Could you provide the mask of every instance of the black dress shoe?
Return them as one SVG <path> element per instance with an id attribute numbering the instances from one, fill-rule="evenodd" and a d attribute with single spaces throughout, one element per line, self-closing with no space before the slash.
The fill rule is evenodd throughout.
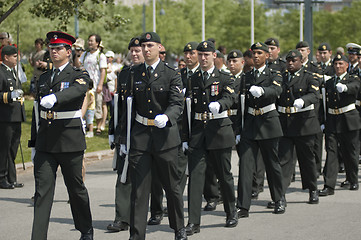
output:
<path id="1" fill-rule="evenodd" d="M 6 180 L 2 180 L 0 183 L 0 188 L 3 189 L 14 189 L 14 186 L 11 184 Z"/>
<path id="2" fill-rule="evenodd" d="M 326 186 L 321 190 L 319 192 L 319 196 L 323 196 L 334 195 L 334 189 L 331 188 L 327 186 Z"/>
<path id="3" fill-rule="evenodd" d="M 312 204 L 318 204 L 319 202 L 319 194 L 318 190 L 313 190 L 309 192 L 309 202 L 307 203 Z"/>
<path id="4" fill-rule="evenodd" d="M 207 203 L 203 210 L 206 211 L 212 211 L 216 210 L 217 202 L 213 201 L 211 202 L 207 202 Z"/>
<path id="5" fill-rule="evenodd" d="M 346 187 L 350 185 L 350 182 L 347 180 L 346 180 L 341 183 L 341 187 Z"/>
<path id="6" fill-rule="evenodd" d="M 78 240 L 93 240 L 93 229 L 90 229 L 87 233 L 83 233 L 81 234 L 81 238 Z"/>
<path id="7" fill-rule="evenodd" d="M 350 184 L 350 186 L 349 190 L 350 190 L 354 191 L 359 189 L 359 186 L 356 182 L 356 184 Z"/>
<path id="8" fill-rule="evenodd" d="M 341 166 L 339 167 L 339 171 L 337 172 L 341 173 L 345 173 L 345 167 Z"/>
<path id="9" fill-rule="evenodd" d="M 128 230 L 128 224 L 124 222 L 120 221 L 115 221 L 107 226 L 107 230 L 112 231 L 118 232 L 121 231 Z"/>
<path id="10" fill-rule="evenodd" d="M 267 203 L 267 208 L 272 209 L 276 208 L 275 207 L 275 202 L 273 201 L 271 201 Z"/>
<path id="11" fill-rule="evenodd" d="M 253 191 L 251 195 L 251 198 L 254 199 L 258 199 L 258 194 L 260 194 L 256 191 Z"/>
<path id="12" fill-rule="evenodd" d="M 238 218 L 245 218 L 249 217 L 249 211 L 247 209 L 241 208 L 237 208 L 237 214 Z"/>
<path id="13" fill-rule="evenodd" d="M 175 232 L 175 240 L 187 240 L 187 236 L 186 229 L 184 228 L 183 228 L 179 229 L 179 230 Z"/>
<path id="14" fill-rule="evenodd" d="M 274 210 L 273 213 L 278 214 L 283 214 L 285 211 L 285 204 L 283 200 L 278 200 L 280 201 L 276 201 L 275 204 Z"/>
<path id="15" fill-rule="evenodd" d="M 11 184 L 15 187 L 13 188 L 20 188 L 24 187 L 24 184 L 22 183 L 15 182 L 13 183 L 9 183 Z"/>
<path id="16" fill-rule="evenodd" d="M 188 223 L 185 229 L 187 237 L 188 236 L 193 235 L 193 234 L 201 232 L 200 231 L 200 225 L 198 224 Z"/>
<path id="17" fill-rule="evenodd" d="M 161 222 L 163 218 L 163 214 L 161 214 L 159 215 L 151 216 L 149 219 L 147 224 L 150 225 L 159 225 Z"/>
<path id="18" fill-rule="evenodd" d="M 235 212 L 228 216 L 227 217 L 225 227 L 229 228 L 236 227 L 238 223 L 238 214 L 236 210 Z"/>

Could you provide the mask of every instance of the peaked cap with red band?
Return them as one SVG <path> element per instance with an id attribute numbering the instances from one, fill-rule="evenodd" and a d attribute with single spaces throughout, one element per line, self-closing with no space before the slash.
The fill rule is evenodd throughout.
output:
<path id="1" fill-rule="evenodd" d="M 55 47 L 67 45 L 72 46 L 72 44 L 76 42 L 76 39 L 72 36 L 66 33 L 59 31 L 50 31 L 52 32 L 48 32 L 47 35 L 46 35 L 50 42 L 49 47 Z"/>

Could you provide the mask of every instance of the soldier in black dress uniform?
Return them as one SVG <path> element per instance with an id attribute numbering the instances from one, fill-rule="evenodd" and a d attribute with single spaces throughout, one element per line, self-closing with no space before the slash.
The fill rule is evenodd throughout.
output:
<path id="1" fill-rule="evenodd" d="M 188 186 L 189 222 L 186 228 L 188 236 L 200 231 L 201 214 L 202 192 L 204 184 L 207 164 L 212 164 L 214 170 L 217 178 L 219 179 L 223 200 L 224 209 L 226 213 L 226 223 L 225 227 L 235 227 L 238 221 L 235 209 L 235 199 L 233 177 L 231 171 L 231 154 L 232 148 L 235 144 L 234 134 L 232 128 L 232 122 L 228 116 L 228 110 L 234 102 L 234 96 L 233 81 L 229 74 L 224 73 L 215 68 L 214 61 L 216 54 L 214 44 L 209 41 L 202 41 L 197 48 L 201 71 L 195 74 L 191 78 L 191 86 L 187 86 L 187 93 L 189 92 L 192 100 L 191 109 L 186 108 L 184 113 L 186 126 L 183 127 L 183 140 L 184 149 L 188 149 L 189 163 L 189 182 Z M 188 122 L 186 116 L 187 111 L 191 111 L 191 133 L 189 134 Z"/>
<path id="2" fill-rule="evenodd" d="M 270 69 L 280 71 L 282 74 L 286 69 L 286 62 L 283 58 L 279 57 L 280 49 L 279 40 L 275 38 L 269 38 L 264 42 L 268 47 L 269 53 L 269 57 L 267 61 L 267 65 Z"/>
<path id="3" fill-rule="evenodd" d="M 275 202 L 274 213 L 284 213 L 285 207 L 282 197 L 283 192 L 282 185 L 282 174 L 280 162 L 278 156 L 278 144 L 279 138 L 283 135 L 281 126 L 275 104 L 282 91 L 281 85 L 282 81 L 281 72 L 272 70 L 266 66 L 266 60 L 269 56 L 268 47 L 264 43 L 258 42 L 251 46 L 255 66 L 253 70 L 244 74 L 241 80 L 245 86 L 246 97 L 244 115 L 244 126 L 241 133 L 241 154 L 239 168 L 238 193 L 237 205 L 238 209 L 238 217 L 248 217 L 251 203 L 252 181 L 258 151 L 261 151 L 262 157 L 265 164 L 270 191 L 272 199 Z"/>
<path id="4" fill-rule="evenodd" d="M 360 80 L 358 76 L 347 74 L 348 64 L 348 59 L 343 55 L 336 55 L 333 61 L 333 65 L 335 70 L 335 75 L 325 83 L 326 93 L 326 99 L 327 113 L 325 125 L 326 143 L 326 149 L 327 155 L 324 170 L 324 187 L 320 192 L 320 196 L 324 196 L 333 195 L 337 179 L 338 167 L 338 151 L 341 151 L 345 166 L 346 174 L 346 178 L 349 182 L 349 190 L 358 190 L 358 155 L 360 151 L 359 136 L 359 130 L 361 127 L 361 121 L 360 116 L 355 106 L 356 97 L 359 92 L 360 86 Z"/>
<path id="5" fill-rule="evenodd" d="M 319 102 L 319 82 L 318 77 L 304 68 L 301 61 L 302 57 L 301 53 L 296 49 L 291 51 L 286 55 L 287 65 L 287 69 L 283 76 L 282 86 L 283 90 L 277 101 L 277 107 L 280 114 L 280 120 L 284 136 L 280 138 L 279 147 L 279 157 L 281 162 L 283 179 L 283 188 L 285 193 L 291 181 L 292 176 L 294 172 L 296 162 L 293 156 L 294 148 L 296 151 L 297 157 L 299 164 L 302 181 L 302 189 L 309 189 L 309 204 L 318 204 L 317 177 L 317 172 L 314 151 L 315 135 L 321 131 L 317 113 L 315 110 L 315 104 Z"/>
<path id="6" fill-rule="evenodd" d="M 117 76 L 117 92 L 119 96 L 118 101 L 118 123 L 116 129 L 114 129 L 114 116 L 112 116 L 109 122 L 109 143 L 111 147 L 116 147 L 117 152 L 117 156 L 115 168 L 117 172 L 117 177 L 115 189 L 115 221 L 107 226 L 108 231 L 119 231 L 128 230 L 128 226 L 130 225 L 130 206 L 131 184 L 129 176 L 124 184 L 121 181 L 121 177 L 123 170 L 125 158 L 124 154 L 120 150 L 120 134 L 121 124 L 125 124 L 120 121 L 123 110 L 126 106 L 126 96 L 127 84 L 130 79 L 131 68 L 144 62 L 142 51 L 139 40 L 139 37 L 135 37 L 130 40 L 128 47 L 131 59 L 131 65 L 123 67 L 122 71 Z"/>
<path id="7" fill-rule="evenodd" d="M 177 125 L 177 121 L 183 110 L 183 101 L 182 84 L 179 72 L 173 69 L 160 60 L 159 55 L 161 44 L 160 36 L 153 32 L 146 32 L 140 38 L 145 63 L 134 67 L 134 82 L 129 84 L 127 88 L 128 93 L 133 93 L 133 108 L 131 109 L 133 117 L 130 139 L 130 146 L 125 146 L 127 134 L 126 133 L 126 124 L 121 124 L 121 144 L 120 148 L 123 153 L 129 153 L 129 165 L 132 188 L 131 199 L 130 232 L 130 239 L 134 240 L 145 239 L 149 201 L 149 195 L 151 188 L 152 177 L 159 177 L 167 196 L 168 215 L 170 226 L 175 232 L 175 240 L 183 240 L 187 238 L 184 226 L 183 205 L 182 193 L 179 184 L 179 175 L 177 169 L 178 157 L 178 149 L 181 142 Z M 155 165 L 158 175 L 152 175 L 152 169 Z M 123 111 L 122 118 L 126 118 L 127 112 Z M 123 109 L 129 112 L 130 109 Z"/>
<path id="8" fill-rule="evenodd" d="M 17 63 L 17 57 L 18 51 L 16 47 L 10 45 L 3 48 L 1 53 L 3 61 L 0 67 L 0 137 L 2 140 L 2 144 L 0 144 L 0 188 L 5 189 L 13 189 L 16 187 L 23 187 L 23 184 L 17 182 L 15 160 L 20 142 L 21 132 L 21 122 L 25 121 L 25 113 L 23 101 L 23 93 L 20 82 L 16 76 L 15 67 Z"/>
<path id="9" fill-rule="evenodd" d="M 86 71 L 72 67 L 68 62 L 71 55 L 71 46 L 75 41 L 74 37 L 62 32 L 55 31 L 47 33 L 47 37 L 50 41 L 50 54 L 54 66 L 52 71 L 46 71 L 40 76 L 37 87 L 37 94 L 36 98 L 37 104 L 34 108 L 31 135 L 29 146 L 36 149 L 34 160 L 35 194 L 34 203 L 34 216 L 32 234 L 32 240 L 46 240 L 51 209 L 54 195 L 57 168 L 60 165 L 69 196 L 70 205 L 76 229 L 81 232 L 81 240 L 93 240 L 92 218 L 90 210 L 88 193 L 82 178 L 82 166 L 84 151 L 86 147 L 84 131 L 81 116 L 81 108 L 90 80 Z"/>

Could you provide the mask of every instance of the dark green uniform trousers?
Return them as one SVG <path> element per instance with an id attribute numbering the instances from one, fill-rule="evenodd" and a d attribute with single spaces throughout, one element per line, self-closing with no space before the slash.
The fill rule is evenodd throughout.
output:
<path id="1" fill-rule="evenodd" d="M 69 196 L 71 210 L 76 229 L 83 233 L 87 233 L 92 227 L 92 218 L 90 208 L 88 193 L 82 178 L 82 164 L 84 152 L 83 151 L 66 153 L 50 153 L 37 151 L 34 158 L 35 195 L 34 202 L 34 216 L 32 234 L 32 240 L 46 240 L 51 210 L 53 202 L 56 179 L 56 173 L 59 165 L 60 165 L 64 180 Z"/>
<path id="2" fill-rule="evenodd" d="M 184 219 L 183 198 L 179 184 L 178 163 L 177 157 L 178 155 L 178 146 L 164 151 L 145 152 L 130 148 L 129 163 L 132 188 L 131 196 L 130 235 L 130 239 L 135 240 L 145 239 L 149 201 L 149 196 L 151 188 L 152 177 L 158 177 L 166 193 L 167 201 L 168 215 L 170 226 L 175 232 L 184 227 Z M 152 176 L 152 165 L 156 165 L 158 176 Z"/>
<path id="3" fill-rule="evenodd" d="M 200 224 L 201 220 L 201 215 L 202 193 L 204 188 L 205 176 L 205 172 L 209 160 L 214 167 L 216 177 L 219 179 L 225 213 L 229 216 L 235 212 L 235 203 L 234 180 L 231 171 L 231 148 L 211 150 L 188 148 L 189 157 L 188 162 L 189 171 L 188 198 L 189 223 Z"/>
<path id="4" fill-rule="evenodd" d="M 115 190 L 115 221 L 119 221 L 127 223 L 129 226 L 130 220 L 130 210 L 131 202 L 130 204 L 131 189 L 131 185 L 129 177 L 127 179 L 126 183 L 122 183 L 120 182 L 121 178 L 121 173 L 118 173 L 116 185 Z"/>

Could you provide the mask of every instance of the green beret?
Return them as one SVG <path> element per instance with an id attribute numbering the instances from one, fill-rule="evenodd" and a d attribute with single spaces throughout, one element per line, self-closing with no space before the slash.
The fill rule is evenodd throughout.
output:
<path id="1" fill-rule="evenodd" d="M 345 55 L 337 54 L 333 60 L 333 63 L 337 61 L 344 61 L 348 63 L 348 60 L 346 56 Z"/>
<path id="2" fill-rule="evenodd" d="M 306 41 L 301 41 L 297 43 L 296 48 L 296 49 L 300 48 L 309 47 L 309 43 Z"/>
<path id="3" fill-rule="evenodd" d="M 275 46 L 279 47 L 279 43 L 278 39 L 274 38 L 268 38 L 265 42 L 266 45 Z"/>
<path id="4" fill-rule="evenodd" d="M 8 46 L 4 46 L 1 53 L 1 57 L 4 58 L 5 55 L 10 55 L 17 54 L 18 52 L 18 51 L 16 47 L 11 45 L 6 45 Z"/>
<path id="5" fill-rule="evenodd" d="M 319 51 L 327 51 L 325 50 L 331 51 L 331 47 L 328 43 L 324 42 L 325 43 L 321 43 L 318 48 Z"/>
<path id="6" fill-rule="evenodd" d="M 139 40 L 141 45 L 144 42 L 152 42 L 161 43 L 161 40 L 158 34 L 154 32 L 146 32 L 141 35 L 140 39 Z"/>
<path id="7" fill-rule="evenodd" d="M 198 43 L 196 42 L 190 42 L 186 44 L 183 51 L 184 52 L 195 50 L 197 49 Z"/>
<path id="8" fill-rule="evenodd" d="M 199 43 L 197 47 L 197 51 L 204 52 L 215 52 L 215 47 L 213 43 L 214 42 L 208 41 L 204 41 L 200 43 Z"/>
<path id="9" fill-rule="evenodd" d="M 224 54 L 222 53 L 218 50 L 216 50 L 217 56 L 217 58 L 224 58 Z"/>
<path id="10" fill-rule="evenodd" d="M 268 47 L 265 43 L 259 42 L 254 43 L 251 47 L 251 49 L 252 51 L 257 49 L 262 50 L 268 53 L 269 51 Z"/>
<path id="11" fill-rule="evenodd" d="M 232 50 L 229 52 L 227 56 L 227 60 L 235 58 L 242 58 L 243 56 L 242 52 L 240 50 L 236 49 L 235 49 L 233 50 Z"/>
<path id="12" fill-rule="evenodd" d="M 128 46 L 128 50 L 130 50 L 131 47 L 139 47 L 140 45 L 139 37 L 135 37 L 131 39 Z"/>
<path id="13" fill-rule="evenodd" d="M 286 59 L 300 57 L 298 58 L 302 59 L 302 55 L 298 50 L 294 49 L 292 50 L 290 50 L 286 56 Z"/>

